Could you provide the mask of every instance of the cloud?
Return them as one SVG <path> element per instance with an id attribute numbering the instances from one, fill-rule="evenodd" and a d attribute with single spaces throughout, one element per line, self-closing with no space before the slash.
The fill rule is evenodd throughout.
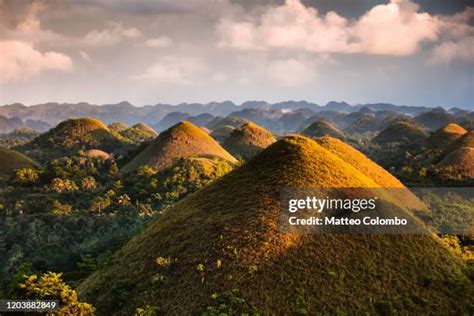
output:
<path id="1" fill-rule="evenodd" d="M 204 70 L 204 66 L 200 59 L 192 57 L 165 56 L 156 63 L 152 65 L 142 74 L 134 76 L 131 79 L 140 80 L 148 80 L 156 83 L 171 84 L 169 85 L 178 84 L 185 85 L 193 83 Z"/>
<path id="2" fill-rule="evenodd" d="M 73 65 L 71 59 L 66 55 L 52 51 L 43 53 L 35 49 L 31 43 L 12 40 L 5 41 L 0 41 L 0 52 L 2 52 L 2 56 L 0 59 L 0 82 L 13 82 L 24 81 L 33 77 L 37 76 L 41 71 L 52 70 L 67 72 L 72 71 Z"/>
<path id="3" fill-rule="evenodd" d="M 91 61 L 91 59 L 88 53 L 84 51 L 80 51 L 79 54 L 84 61 L 89 62 Z"/>
<path id="4" fill-rule="evenodd" d="M 33 1 L 28 7 L 27 14 L 23 21 L 22 21 L 17 25 L 17 29 L 21 31 L 36 31 L 40 30 L 41 26 L 41 22 L 39 18 L 38 19 L 38 14 L 46 8 L 46 6 L 40 1 Z"/>
<path id="5" fill-rule="evenodd" d="M 146 45 L 144 46 L 155 48 L 164 48 L 169 47 L 173 45 L 173 42 L 169 37 L 163 36 L 162 37 L 154 38 L 146 40 L 144 44 Z"/>
<path id="6" fill-rule="evenodd" d="M 129 28 L 123 27 L 122 23 L 114 22 L 108 22 L 108 26 L 101 30 L 93 30 L 87 33 L 84 39 L 84 43 L 88 45 L 101 46 L 109 46 L 117 44 L 121 42 L 126 39 L 132 39 L 137 38 L 142 36 L 142 32 L 138 29 L 133 27 Z"/>
<path id="7" fill-rule="evenodd" d="M 455 60 L 460 60 L 468 62 L 474 62 L 474 37 L 473 36 L 465 38 L 455 42 L 453 41 L 448 41 L 441 44 L 435 47 L 432 52 L 428 62 L 432 64 L 449 64 Z"/>
<path id="8" fill-rule="evenodd" d="M 347 19 L 332 11 L 324 15 L 320 14 L 316 8 L 306 6 L 299 0 L 286 0 L 283 5 L 272 6 L 253 14 L 222 18 L 216 26 L 216 32 L 219 39 L 218 46 L 222 48 L 232 48 L 246 50 L 297 50 L 306 52 L 317 53 L 367 54 L 376 55 L 407 56 L 416 53 L 424 43 L 435 43 L 439 41 L 442 31 L 448 20 L 444 17 L 431 15 L 421 11 L 418 5 L 408 0 L 393 0 L 389 3 L 374 6 L 359 18 L 354 20 Z M 458 31 L 462 33 L 468 23 L 465 14 L 451 19 L 449 23 Z"/>
<path id="9" fill-rule="evenodd" d="M 288 59 L 276 60 L 269 63 L 267 67 L 267 74 L 268 78 L 278 85 L 286 87 L 293 87 L 307 84 L 311 82 L 314 78 L 314 65 L 310 62 L 305 60 L 301 60 L 293 58 Z"/>

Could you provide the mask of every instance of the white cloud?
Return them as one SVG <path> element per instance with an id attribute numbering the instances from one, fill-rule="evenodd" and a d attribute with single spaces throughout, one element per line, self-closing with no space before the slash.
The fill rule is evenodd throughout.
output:
<path id="1" fill-rule="evenodd" d="M 474 62 L 474 37 L 472 36 L 470 37 L 464 38 L 456 42 L 452 41 L 448 41 L 441 44 L 435 47 L 432 52 L 430 58 L 428 62 L 432 64 L 448 64 L 456 60 L 461 60 L 469 62 Z"/>
<path id="2" fill-rule="evenodd" d="M 276 60 L 269 63 L 267 70 L 267 74 L 268 78 L 278 85 L 286 87 L 293 87 L 307 84 L 311 82 L 314 78 L 314 65 L 312 62 L 305 60 L 301 60 L 293 58 L 288 59 Z"/>
<path id="3" fill-rule="evenodd" d="M 91 60 L 90 56 L 89 55 L 89 54 L 84 51 L 80 51 L 79 54 L 83 60 L 87 61 L 85 62 L 90 62 Z"/>
<path id="4" fill-rule="evenodd" d="M 155 48 L 162 48 L 171 47 L 173 44 L 173 42 L 169 37 L 163 36 L 162 37 L 152 38 L 145 41 L 145 46 Z"/>
<path id="5" fill-rule="evenodd" d="M 93 30 L 87 33 L 84 39 L 84 43 L 89 45 L 100 46 L 108 46 L 117 44 L 121 42 L 126 39 L 132 39 L 137 38 L 142 36 L 142 32 L 138 29 L 134 27 L 128 28 L 123 27 L 122 23 L 114 22 L 109 22 L 107 27 L 101 30 Z"/>
<path id="6" fill-rule="evenodd" d="M 36 76 L 41 72 L 47 70 L 53 70 L 67 72 L 72 71 L 73 65 L 71 59 L 66 55 L 52 51 L 43 53 L 35 49 L 31 43 L 11 40 L 0 41 L 0 50 L 1 54 L 0 63 L 0 82 L 14 82 L 26 80 Z"/>
<path id="7" fill-rule="evenodd" d="M 316 53 L 372 54 L 377 55 L 406 56 L 416 53 L 421 47 L 423 43 L 438 43 L 449 21 L 451 32 L 465 34 L 469 19 L 465 18 L 471 13 L 450 17 L 434 16 L 419 10 L 419 6 L 409 0 L 393 0 L 389 3 L 375 6 L 357 19 L 350 20 L 332 11 L 324 15 L 320 14 L 316 8 L 306 6 L 299 0 L 286 0 L 284 5 L 272 6 L 253 14 L 248 13 L 239 17 L 223 17 L 215 28 L 219 39 L 218 46 L 225 48 L 233 48 L 247 50 L 273 50 L 277 49 L 294 50 Z"/>
<path id="8" fill-rule="evenodd" d="M 136 80 L 148 80 L 153 82 L 173 85 L 174 84 L 178 84 L 185 85 L 193 83 L 204 70 L 204 66 L 200 59 L 192 57 L 165 56 L 156 63 L 151 66 L 142 74 L 131 77 Z"/>
<path id="9" fill-rule="evenodd" d="M 24 19 L 17 26 L 18 30 L 27 32 L 30 31 L 36 31 L 40 30 L 41 26 L 41 22 L 39 18 L 38 19 L 38 14 L 46 8 L 44 4 L 40 1 L 33 1 L 28 7 L 27 14 Z"/>

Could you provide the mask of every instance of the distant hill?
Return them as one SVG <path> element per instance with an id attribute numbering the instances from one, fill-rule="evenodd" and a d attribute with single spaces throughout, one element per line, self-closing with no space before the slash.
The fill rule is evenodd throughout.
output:
<path id="1" fill-rule="evenodd" d="M 452 152 L 463 147 L 465 147 L 474 148 L 474 130 L 471 130 L 466 133 L 451 143 L 446 150 L 446 153 Z"/>
<path id="2" fill-rule="evenodd" d="M 248 159 L 252 157 L 276 141 L 275 137 L 267 130 L 251 122 L 249 122 L 232 131 L 230 135 L 223 143 L 223 147 L 234 156 L 239 156 Z"/>
<path id="3" fill-rule="evenodd" d="M 454 115 L 448 112 L 442 108 L 436 108 L 426 112 L 422 113 L 416 116 L 414 119 L 417 123 L 431 130 L 436 130 L 442 127 L 447 125 L 447 124 L 456 122 Z"/>
<path id="4" fill-rule="evenodd" d="M 317 137 L 329 136 L 341 139 L 345 138 L 345 134 L 332 124 L 325 120 L 320 119 L 310 125 L 304 129 L 301 133 L 303 135 L 314 138 Z"/>
<path id="5" fill-rule="evenodd" d="M 451 174 L 460 175 L 464 178 L 474 179 L 474 148 L 468 147 L 462 147 L 447 154 L 435 167 L 445 170 Z"/>
<path id="6" fill-rule="evenodd" d="M 394 310 L 403 314 L 465 314 L 470 312 L 472 284 L 460 259 L 451 254 L 434 235 L 376 235 L 354 234 L 339 235 L 286 233 L 279 230 L 281 205 L 280 190 L 286 187 L 313 188 L 378 187 L 377 181 L 358 169 L 366 163 L 357 159 L 350 162 L 305 137 L 289 136 L 273 144 L 241 167 L 175 205 L 148 226 L 117 253 L 109 263 L 86 279 L 78 288 L 79 295 L 103 312 L 131 315 L 137 307 L 150 305 L 159 308 L 161 313 L 168 315 L 191 315 L 226 307 L 231 308 L 238 314 L 257 312 L 264 315 L 323 314 L 381 314 Z"/>
<path id="7" fill-rule="evenodd" d="M 215 130 L 225 126 L 231 126 L 236 128 L 250 121 L 247 121 L 249 120 L 243 118 L 231 116 L 227 117 L 217 117 L 212 120 L 206 127 L 210 129 L 211 130 Z"/>
<path id="8" fill-rule="evenodd" d="M 396 121 L 380 132 L 373 140 L 374 143 L 380 144 L 399 143 L 405 145 L 415 145 L 424 144 L 428 136 L 426 132 L 420 127 L 414 124 L 410 123 L 406 121 Z"/>
<path id="9" fill-rule="evenodd" d="M 39 165 L 31 159 L 19 152 L 12 150 L 0 147 L 0 177 L 9 177 L 13 171 L 13 170 L 23 168 L 34 167 L 38 167 Z"/>
<path id="10" fill-rule="evenodd" d="M 123 130 L 129 129 L 129 126 L 121 122 L 114 122 L 110 124 L 109 123 L 108 128 L 113 131 L 118 132 L 125 131 Z"/>
<path id="11" fill-rule="evenodd" d="M 130 140 L 134 143 L 140 143 L 145 141 L 149 141 L 155 138 L 158 134 L 155 130 L 146 124 L 142 123 L 139 123 L 130 128 L 120 131 L 120 135 Z"/>
<path id="12" fill-rule="evenodd" d="M 123 172 L 130 172 L 138 168 L 143 165 L 148 165 L 158 170 L 169 167 L 174 159 L 196 156 L 214 156 L 222 158 L 234 164 L 237 160 L 224 149 L 210 136 L 200 128 L 189 122 L 185 121 L 177 124 L 169 129 L 163 132 L 154 140 L 150 144 L 122 169 Z"/>
<path id="13" fill-rule="evenodd" d="M 64 121 L 54 128 L 47 132 L 39 136 L 28 143 L 19 147 L 18 150 L 24 152 L 40 161 L 46 159 L 57 158 L 74 154 L 80 150 L 95 149 L 99 149 L 109 153 L 115 152 L 116 153 L 123 151 L 130 142 L 116 132 L 112 131 L 104 124 L 98 120 L 89 118 L 83 118 Z"/>
<path id="14" fill-rule="evenodd" d="M 211 136 L 220 143 L 224 142 L 230 135 L 235 128 L 235 127 L 227 125 L 225 126 L 223 126 L 216 129 L 211 132 Z"/>
<path id="15" fill-rule="evenodd" d="M 435 131 L 427 140 L 428 146 L 434 149 L 439 149 L 443 150 L 447 148 L 447 146 L 467 132 L 464 128 L 455 123 L 451 123 Z"/>

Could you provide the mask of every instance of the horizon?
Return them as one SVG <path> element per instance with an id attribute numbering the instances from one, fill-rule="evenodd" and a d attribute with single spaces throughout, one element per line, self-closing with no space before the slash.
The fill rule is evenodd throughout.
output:
<path id="1" fill-rule="evenodd" d="M 236 104 L 251 100 L 265 100 L 270 103 L 301 99 L 318 104 L 325 104 L 335 98 L 353 104 L 379 103 L 404 104 L 415 106 L 474 109 L 474 8 L 470 1 L 451 1 L 371 0 L 348 4 L 346 0 L 260 0 L 250 3 L 240 0 L 194 0 L 183 4 L 167 0 L 141 1 L 122 1 L 94 0 L 54 3 L 47 0 L 16 1 L 5 0 L 0 3 L 0 51 L 0 104 L 39 104 L 61 99 L 65 103 L 78 103 L 87 98 L 97 104 L 112 104 L 122 100 L 141 105 L 154 104 L 156 99 L 165 104 L 179 104 L 191 100 L 201 104 L 215 100 L 231 100 Z"/>

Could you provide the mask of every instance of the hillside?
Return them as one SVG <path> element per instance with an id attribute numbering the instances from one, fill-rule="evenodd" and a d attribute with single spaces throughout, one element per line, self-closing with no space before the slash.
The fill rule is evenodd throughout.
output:
<path id="1" fill-rule="evenodd" d="M 463 128 L 457 124 L 451 123 L 437 130 L 431 135 L 427 138 L 427 143 L 430 148 L 437 149 L 445 149 L 454 141 L 463 135 L 468 132 Z"/>
<path id="2" fill-rule="evenodd" d="M 38 164 L 26 156 L 16 151 L 0 147 L 0 177 L 6 177 L 10 176 L 13 170 L 22 168 L 33 167 L 37 167 Z"/>
<path id="3" fill-rule="evenodd" d="M 389 312 L 407 314 L 458 314 L 469 313 L 471 284 L 465 274 L 463 264 L 430 235 L 343 235 L 297 234 L 284 233 L 278 229 L 280 217 L 280 189 L 286 187 L 314 188 L 379 187 L 375 180 L 357 169 L 366 162 L 357 160 L 349 163 L 306 137 L 289 136 L 275 143 L 244 165 L 172 207 L 121 249 L 107 266 L 92 275 L 81 284 L 78 290 L 82 298 L 89 300 L 103 313 L 129 315 L 138 307 L 155 306 L 164 314 L 177 315 L 201 314 L 225 304 L 237 314 L 254 311 L 263 315 L 318 314 L 377 314 Z"/>
<path id="4" fill-rule="evenodd" d="M 63 122 L 51 130 L 39 136 L 27 144 L 18 147 L 18 150 L 26 153 L 30 156 L 39 159 L 57 158 L 74 154 L 80 150 L 95 149 L 99 149 L 109 153 L 122 151 L 125 146 L 130 143 L 118 133 L 112 131 L 99 120 L 88 118 L 72 119 Z"/>
<path id="5" fill-rule="evenodd" d="M 453 115 L 442 108 L 436 108 L 426 112 L 422 113 L 416 116 L 415 116 L 414 120 L 419 124 L 431 130 L 436 130 L 456 121 L 455 117 Z"/>
<path id="6" fill-rule="evenodd" d="M 253 123 L 249 122 L 234 130 L 232 132 L 228 138 L 223 142 L 223 147 L 233 155 L 243 157 L 244 159 L 248 159 L 254 156 L 261 151 L 272 144 L 276 141 L 275 137 L 267 130 Z"/>
<path id="7" fill-rule="evenodd" d="M 175 125 L 169 129 L 163 132 L 154 140 L 140 153 L 121 170 L 124 172 L 130 172 L 146 164 L 158 170 L 161 170 L 171 165 L 173 160 L 179 158 L 183 158 L 195 156 L 214 156 L 222 158 L 230 162 L 235 163 L 236 159 L 221 147 L 214 139 L 201 129 L 189 122 L 185 121 Z"/>
<path id="8" fill-rule="evenodd" d="M 138 123 L 132 127 L 124 130 L 120 131 L 120 135 L 130 140 L 134 143 L 140 143 L 142 142 L 151 140 L 155 138 L 158 134 L 155 130 L 146 124 L 142 123 Z"/>
<path id="9" fill-rule="evenodd" d="M 219 142 L 221 143 L 226 140 L 225 139 L 229 137 L 232 132 L 235 128 L 235 127 L 227 125 L 225 126 L 223 126 L 216 129 L 211 132 L 211 136 Z"/>
<path id="10" fill-rule="evenodd" d="M 320 119 L 310 125 L 301 132 L 301 134 L 310 137 L 314 138 L 317 137 L 330 136 L 335 138 L 344 139 L 345 137 L 344 133 L 332 124 L 325 120 L 321 119 Z"/>
<path id="11" fill-rule="evenodd" d="M 420 127 L 416 125 L 406 121 L 398 121 L 391 124 L 379 133 L 373 140 L 373 142 L 378 144 L 399 143 L 406 145 L 419 145 L 424 144 L 428 136 L 426 132 Z"/>
<path id="12" fill-rule="evenodd" d="M 206 127 L 210 129 L 211 130 L 215 130 L 225 126 L 231 126 L 236 128 L 250 121 L 247 121 L 249 120 L 243 118 L 231 116 L 230 116 L 222 118 L 223 117 L 217 117 L 210 121 Z"/>
<path id="13" fill-rule="evenodd" d="M 446 155 L 436 166 L 444 171 L 446 171 L 451 174 L 459 175 L 464 178 L 474 179 L 474 148 L 466 147 L 462 147 L 455 150 Z"/>
<path id="14" fill-rule="evenodd" d="M 465 147 L 474 148 L 474 130 L 471 130 L 466 133 L 462 136 L 458 138 L 450 144 L 446 150 L 446 153 L 449 153 L 461 148 Z"/>

